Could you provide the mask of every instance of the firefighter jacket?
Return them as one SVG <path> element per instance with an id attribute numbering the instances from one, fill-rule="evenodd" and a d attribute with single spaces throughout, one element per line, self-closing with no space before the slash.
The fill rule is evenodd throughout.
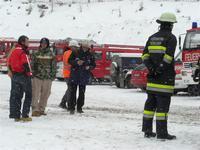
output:
<path id="1" fill-rule="evenodd" d="M 78 53 L 75 53 L 74 50 L 70 56 L 69 61 L 69 62 L 71 65 L 71 71 L 69 81 L 69 83 L 72 83 L 78 85 L 84 85 L 88 84 L 89 80 L 90 76 L 91 78 L 91 73 L 90 71 L 96 67 L 95 60 L 94 56 L 88 51 L 84 52 L 83 50 L 79 50 Z M 84 61 L 83 65 L 79 66 L 77 62 L 79 61 L 80 60 Z"/>
<path id="2" fill-rule="evenodd" d="M 174 91 L 175 78 L 174 61 L 174 55 L 177 43 L 176 37 L 168 30 L 161 30 L 151 36 L 150 36 L 146 44 L 142 57 L 143 62 L 147 67 L 149 71 L 148 75 L 147 76 L 147 93 L 157 94 L 166 95 L 172 95 Z"/>
<path id="3" fill-rule="evenodd" d="M 30 60 L 29 60 L 27 48 L 24 48 L 20 45 L 16 45 L 16 48 L 13 50 L 8 59 L 8 62 L 7 63 L 10 71 L 14 74 L 18 73 L 19 74 L 23 74 L 29 76 L 33 75 L 32 74 L 31 71 Z"/>
<path id="4" fill-rule="evenodd" d="M 41 49 L 39 48 L 38 52 L 34 53 L 33 52 L 32 59 L 32 64 L 33 72 L 33 76 L 38 78 L 42 80 L 47 79 L 53 80 L 55 79 L 57 67 L 56 66 L 56 58 L 52 51 L 51 52 L 50 48 Z"/>
<path id="5" fill-rule="evenodd" d="M 64 52 L 63 59 L 63 77 L 65 78 L 69 78 L 70 76 L 71 68 L 71 64 L 69 64 L 68 60 L 69 62 L 69 58 L 72 52 L 71 50 L 68 50 Z"/>

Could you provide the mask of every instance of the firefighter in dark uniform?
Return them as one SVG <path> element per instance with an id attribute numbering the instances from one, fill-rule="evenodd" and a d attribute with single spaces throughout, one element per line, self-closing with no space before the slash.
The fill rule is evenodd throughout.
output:
<path id="1" fill-rule="evenodd" d="M 144 137 L 150 138 L 151 137 L 156 137 L 157 134 L 157 139 L 167 139 L 169 140 L 176 139 L 176 136 L 169 134 L 167 128 L 167 121 L 169 108 L 172 95 L 174 91 L 175 78 L 174 61 L 174 55 L 177 43 L 176 37 L 171 33 L 173 26 L 173 24 L 177 22 L 175 14 L 170 13 L 163 13 L 160 18 L 155 21 L 160 24 L 160 28 L 158 32 L 149 37 L 144 50 L 142 57 L 143 62 L 147 67 L 149 72 L 147 78 L 147 86 L 146 88 L 148 97 L 144 106 L 143 121 L 142 131 L 144 132 Z M 152 126 L 154 113 L 156 117 L 156 134 L 152 130 Z"/>

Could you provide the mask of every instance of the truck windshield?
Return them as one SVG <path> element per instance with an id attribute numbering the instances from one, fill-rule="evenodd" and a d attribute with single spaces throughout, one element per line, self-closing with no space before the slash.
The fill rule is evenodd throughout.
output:
<path id="1" fill-rule="evenodd" d="M 6 47 L 5 43 L 1 42 L 0 45 L 0 52 L 5 52 Z"/>
<path id="2" fill-rule="evenodd" d="M 95 51 L 94 56 L 95 56 L 95 60 L 102 60 L 102 51 Z"/>
<path id="3" fill-rule="evenodd" d="M 137 66 L 137 68 L 136 66 L 134 70 L 144 70 L 148 68 L 143 64 L 141 64 Z"/>
<path id="4" fill-rule="evenodd" d="M 197 31 L 193 32 L 188 32 L 185 39 L 184 45 L 184 49 L 186 50 L 195 49 L 199 49 L 200 47 L 200 31 Z"/>
<path id="5" fill-rule="evenodd" d="M 142 62 L 141 58 L 137 57 L 133 58 L 135 57 L 129 57 L 131 58 L 127 57 L 123 57 L 122 60 L 122 64 L 124 65 L 122 65 L 124 69 L 133 69 L 138 66 L 138 65 L 142 63 Z"/>

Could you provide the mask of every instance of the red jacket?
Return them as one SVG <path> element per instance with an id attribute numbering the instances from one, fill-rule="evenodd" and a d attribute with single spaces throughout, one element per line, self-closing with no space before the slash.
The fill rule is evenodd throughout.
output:
<path id="1" fill-rule="evenodd" d="M 25 51 L 24 51 L 20 45 L 17 45 L 15 49 L 12 52 L 9 58 L 8 59 L 8 65 L 10 68 L 13 74 L 14 73 L 23 73 L 29 76 L 31 76 L 32 75 L 30 65 L 30 60 L 27 55 Z"/>

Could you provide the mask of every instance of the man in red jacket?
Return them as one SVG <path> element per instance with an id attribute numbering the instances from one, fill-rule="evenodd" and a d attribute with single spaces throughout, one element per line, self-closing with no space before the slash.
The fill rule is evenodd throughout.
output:
<path id="1" fill-rule="evenodd" d="M 29 116 L 30 109 L 32 98 L 32 92 L 31 77 L 32 73 L 31 72 L 30 61 L 28 57 L 28 50 L 27 50 L 29 43 L 29 38 L 23 35 L 19 37 L 18 42 L 18 43 L 8 59 L 8 66 L 11 73 L 10 78 L 11 76 L 11 84 L 10 103 L 10 113 L 9 117 L 15 119 L 15 121 L 32 121 L 32 120 Z M 25 99 L 23 105 L 22 114 L 21 111 L 22 101 L 23 95 L 25 92 Z"/>

